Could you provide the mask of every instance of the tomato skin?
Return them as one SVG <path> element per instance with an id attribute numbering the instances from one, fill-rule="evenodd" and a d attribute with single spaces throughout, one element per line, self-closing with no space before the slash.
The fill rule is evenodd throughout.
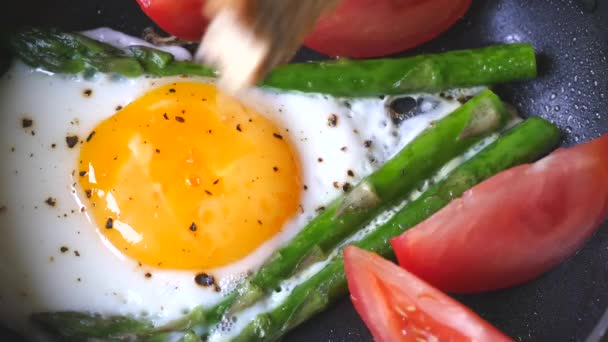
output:
<path id="1" fill-rule="evenodd" d="M 520 284 L 538 277 L 576 252 L 597 229 L 608 215 L 608 134 L 590 142 L 567 149 L 559 149 L 547 157 L 533 164 L 519 166 L 503 172 L 477 185 L 430 218 L 391 241 L 400 265 L 443 291 L 458 293 L 470 293 L 500 289 Z"/>
<path id="2" fill-rule="evenodd" d="M 200 40 L 208 23 L 206 19 L 203 15 L 203 7 L 206 0 L 136 0 L 144 12 L 162 29 L 170 34 L 183 39 L 194 41 Z"/>
<path id="3" fill-rule="evenodd" d="M 376 342 L 420 341 L 418 340 L 459 341 L 496 342 L 513 341 L 460 303 L 434 288 L 407 271 L 373 253 L 348 245 L 344 251 L 345 270 L 352 301 L 357 311 L 368 327 Z"/>
<path id="4" fill-rule="evenodd" d="M 313 31 L 305 41 L 304 45 L 319 52 L 332 56 L 363 58 L 376 57 L 403 51 L 428 41 L 434 38 L 445 31 L 464 15 L 470 6 L 472 0 L 343 0 L 336 9 L 321 18 Z"/>

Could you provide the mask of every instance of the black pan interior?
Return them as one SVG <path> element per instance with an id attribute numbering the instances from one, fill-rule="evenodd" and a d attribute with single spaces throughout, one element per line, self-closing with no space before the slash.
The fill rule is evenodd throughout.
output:
<path id="1" fill-rule="evenodd" d="M 437 39 L 405 54 L 409 55 L 424 52 L 435 52 L 453 49 L 478 47 L 494 43 L 517 42 L 532 42 L 539 53 L 540 78 L 532 82 L 501 86 L 496 89 L 502 97 L 515 105 L 524 116 L 538 115 L 550 120 L 558 125 L 564 133 L 564 145 L 570 145 L 588 140 L 608 132 L 608 71 L 608 2 L 589 0 L 477 0 L 463 20 Z M 584 341 L 598 323 L 608 304 L 608 224 L 604 226 L 581 251 L 554 270 L 537 280 L 513 289 L 484 294 L 456 297 L 518 341 Z M 106 26 L 134 35 L 140 35 L 142 30 L 152 24 L 140 11 L 134 0 L 31 0 L 11 4 L 0 13 L 0 24 L 6 28 L 22 25 L 56 26 L 68 30 L 78 30 Z M 346 297 L 330 309 L 304 324 L 285 338 L 289 341 L 370 341 L 371 337 Z M 297 55 L 296 60 L 315 60 L 325 57 L 303 48 Z"/>

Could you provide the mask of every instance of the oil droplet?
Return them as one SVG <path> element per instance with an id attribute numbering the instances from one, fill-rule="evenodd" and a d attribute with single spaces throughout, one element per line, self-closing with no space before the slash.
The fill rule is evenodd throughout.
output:
<path id="1" fill-rule="evenodd" d="M 570 114 L 567 118 L 567 124 L 572 124 L 573 120 L 574 122 L 574 117 L 571 115 Z"/>

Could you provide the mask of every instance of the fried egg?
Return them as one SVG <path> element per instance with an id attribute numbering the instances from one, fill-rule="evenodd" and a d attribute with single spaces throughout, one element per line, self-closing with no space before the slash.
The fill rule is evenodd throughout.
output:
<path id="1" fill-rule="evenodd" d="M 297 234 L 324 206 L 383 164 L 433 122 L 455 110 L 460 104 L 457 99 L 428 95 L 351 99 L 257 88 L 238 100 L 221 92 L 210 78 L 183 77 L 123 79 L 101 74 L 89 78 L 54 74 L 30 68 L 17 61 L 0 80 L 0 215 L 0 279 L 0 320 L 21 331 L 29 331 L 26 317 L 35 312 L 70 310 L 144 317 L 159 325 L 181 317 L 196 306 L 212 306 L 263 263 L 270 254 Z M 140 43 L 136 39 L 105 29 L 88 33 L 120 47 Z M 411 110 L 395 115 L 395 101 L 408 104 Z"/>

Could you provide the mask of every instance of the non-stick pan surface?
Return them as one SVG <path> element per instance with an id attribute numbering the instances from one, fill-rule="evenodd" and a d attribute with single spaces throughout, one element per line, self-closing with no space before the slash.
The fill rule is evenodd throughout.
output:
<path id="1" fill-rule="evenodd" d="M 557 124 L 564 132 L 564 144 L 569 145 L 588 140 L 608 132 L 608 1 L 598 0 L 543 0 L 478 0 L 461 22 L 437 39 L 407 54 L 484 46 L 492 43 L 531 42 L 539 52 L 540 77 L 536 81 L 499 87 L 496 92 L 516 106 L 524 116 L 541 116 Z M 608 225 L 606 224 L 580 252 L 549 273 L 537 280 L 513 289 L 479 295 L 462 296 L 456 297 L 518 341 L 585 341 L 596 326 L 608 305 Z M 78 30 L 106 26 L 139 36 L 142 30 L 152 24 L 140 11 L 134 0 L 28 0 L 30 1 L 6 1 L 0 14 L 0 25 L 12 26 L 28 24 L 32 25 L 55 26 L 68 30 Z M 300 327 L 286 337 L 285 341 L 368 341 L 372 339 L 346 297 L 331 308 Z M 297 60 L 319 59 L 324 57 L 304 49 L 298 55 Z"/>

